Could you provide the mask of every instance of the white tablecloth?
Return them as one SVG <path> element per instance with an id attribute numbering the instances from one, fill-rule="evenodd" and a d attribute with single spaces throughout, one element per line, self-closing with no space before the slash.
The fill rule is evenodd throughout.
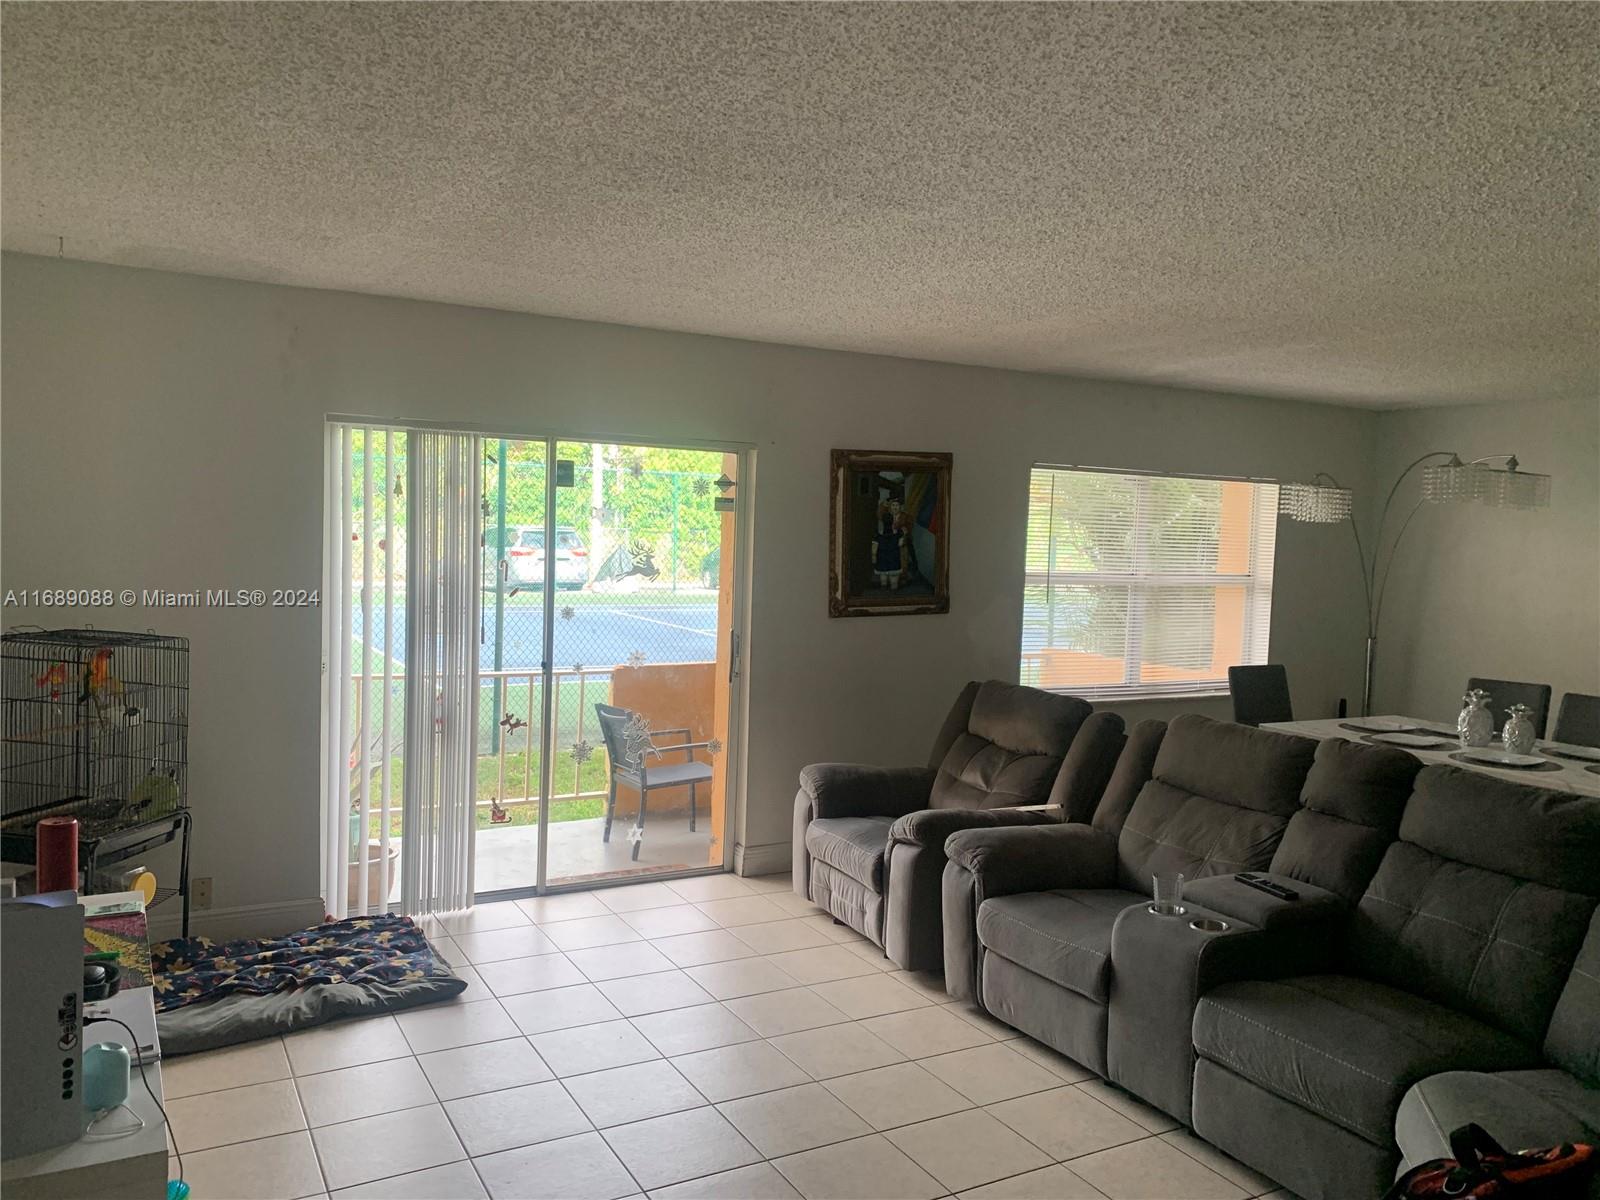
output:
<path id="1" fill-rule="evenodd" d="M 1569 759 L 1551 757 L 1549 761 L 1558 766 L 1560 770 L 1520 770 L 1512 768 L 1496 768 L 1453 759 L 1449 756 L 1460 748 L 1453 743 L 1449 749 L 1427 750 L 1398 747 L 1425 762 L 1447 764 L 1530 785 L 1600 797 L 1600 775 L 1584 769 L 1588 764 Z M 1284 722 L 1265 724 L 1263 728 L 1301 735 L 1319 740 L 1335 737 L 1360 741 L 1365 734 L 1345 727 L 1350 724 L 1369 724 L 1403 722 L 1430 730 L 1445 730 L 1443 723 L 1397 716 Z M 1454 733 L 1440 735 L 1454 742 Z"/>

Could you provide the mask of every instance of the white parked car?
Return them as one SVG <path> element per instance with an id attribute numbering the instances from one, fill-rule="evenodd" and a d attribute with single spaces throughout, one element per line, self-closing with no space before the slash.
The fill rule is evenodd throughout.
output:
<path id="1" fill-rule="evenodd" d="M 542 527 L 516 526 L 507 530 L 506 575 L 508 584 L 523 587 L 542 587 L 545 579 L 546 536 Z M 582 588 L 588 581 L 588 549 L 575 529 L 563 527 L 557 529 L 556 562 L 555 570 L 557 586 L 566 589 Z"/>

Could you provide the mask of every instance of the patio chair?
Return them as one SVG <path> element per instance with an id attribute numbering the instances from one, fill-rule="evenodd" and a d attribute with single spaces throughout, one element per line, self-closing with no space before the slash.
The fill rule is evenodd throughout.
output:
<path id="1" fill-rule="evenodd" d="M 630 858 L 637 862 L 642 842 L 648 795 L 653 790 L 687 786 L 690 791 L 690 832 L 696 829 L 697 786 L 712 781 L 713 765 L 696 759 L 694 750 L 709 747 L 709 742 L 692 742 L 689 728 L 652 730 L 639 713 L 598 702 L 595 707 L 610 764 L 603 842 L 609 842 L 619 783 L 639 793 L 639 806 Z M 649 761 L 665 754 L 686 751 L 688 761 L 667 763 Z M 657 746 L 655 739 L 681 734 L 683 741 Z"/>

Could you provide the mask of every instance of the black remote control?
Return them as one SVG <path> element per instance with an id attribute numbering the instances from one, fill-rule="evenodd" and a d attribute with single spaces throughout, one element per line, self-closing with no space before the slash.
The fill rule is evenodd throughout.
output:
<path id="1" fill-rule="evenodd" d="M 1299 893 L 1287 887 L 1254 873 L 1237 873 L 1235 877 L 1240 883 L 1280 899 L 1291 901 L 1299 899 Z"/>

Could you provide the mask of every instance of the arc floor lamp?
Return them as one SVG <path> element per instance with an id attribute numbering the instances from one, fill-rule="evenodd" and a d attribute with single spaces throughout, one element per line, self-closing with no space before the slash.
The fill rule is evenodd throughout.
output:
<path id="1" fill-rule="evenodd" d="M 1489 455 L 1464 462 L 1456 452 L 1436 451 L 1418 457 L 1401 472 L 1388 493 L 1378 519 L 1370 555 L 1364 546 L 1352 509 L 1352 492 L 1327 473 L 1318 472 L 1309 483 L 1280 483 L 1280 513 L 1296 521 L 1319 524 L 1348 523 L 1353 537 L 1366 596 L 1367 631 L 1361 715 L 1370 715 L 1375 657 L 1385 588 L 1401 541 L 1423 504 L 1476 503 L 1497 508 L 1538 509 L 1550 506 L 1551 476 L 1521 471 L 1515 455 Z M 1403 482 L 1421 467 L 1421 493 L 1406 513 L 1385 552 L 1385 528 Z"/>

